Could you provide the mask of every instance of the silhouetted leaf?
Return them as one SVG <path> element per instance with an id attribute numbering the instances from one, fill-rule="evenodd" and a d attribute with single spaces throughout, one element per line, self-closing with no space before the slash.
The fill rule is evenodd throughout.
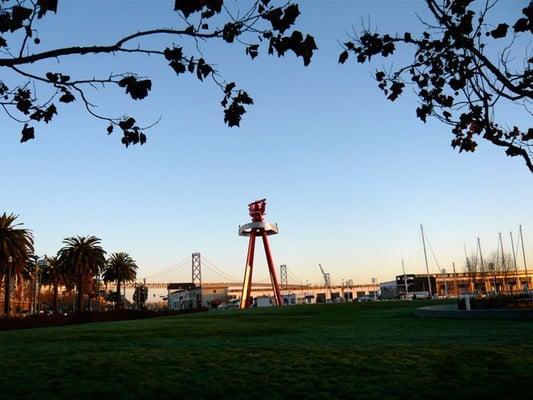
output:
<path id="1" fill-rule="evenodd" d="M 232 22 L 229 22 L 224 25 L 222 34 L 223 40 L 229 43 L 233 43 L 236 36 L 238 36 L 240 32 L 240 25 Z"/>
<path id="2" fill-rule="evenodd" d="M 75 98 L 70 91 L 65 91 L 63 95 L 59 98 L 59 101 L 65 103 L 69 103 L 75 101 Z"/>
<path id="3" fill-rule="evenodd" d="M 205 60 L 202 58 L 200 58 L 197 63 L 196 72 L 197 70 L 197 76 L 199 80 L 203 81 L 203 78 L 207 77 L 212 71 L 213 71 L 211 66 L 205 63 Z"/>
<path id="4" fill-rule="evenodd" d="M 298 5 L 294 4 L 290 4 L 284 9 L 279 7 L 272 10 L 262 15 L 262 19 L 263 18 L 271 22 L 272 28 L 282 34 L 294 24 L 297 18 L 300 14 L 299 10 Z"/>
<path id="5" fill-rule="evenodd" d="M 132 98 L 136 100 L 140 100 L 146 97 L 152 85 L 151 80 L 139 80 L 135 77 L 130 75 L 124 78 L 119 81 L 119 87 L 126 87 L 126 93 L 129 93 Z"/>
<path id="6" fill-rule="evenodd" d="M 391 86 L 390 89 L 391 93 L 388 97 L 389 100 L 394 101 L 395 101 L 402 92 L 405 85 L 402 82 L 394 81 Z"/>
<path id="7" fill-rule="evenodd" d="M 27 141 L 35 138 L 34 133 L 34 128 L 32 127 L 28 127 L 27 123 L 26 125 L 25 123 L 21 133 L 22 136 L 20 142 L 23 143 Z"/>
<path id="8" fill-rule="evenodd" d="M 504 23 L 500 23 L 495 29 L 490 32 L 491 36 L 496 39 L 505 37 L 509 26 L 508 25 Z"/>
<path id="9" fill-rule="evenodd" d="M 518 33 L 519 32 L 524 32 L 528 30 L 528 28 L 529 22 L 527 18 L 521 18 L 517 20 L 513 27 L 514 31 Z"/>
<path id="10" fill-rule="evenodd" d="M 57 73 L 53 73 L 49 72 L 45 75 L 48 80 L 55 83 L 58 82 L 59 78 L 59 75 Z"/>
<path id="11" fill-rule="evenodd" d="M 53 104 L 51 104 L 43 113 L 43 119 L 45 123 L 47 123 L 51 121 L 53 117 L 53 115 L 56 115 L 57 113 L 57 109 L 55 105 Z"/>
<path id="12" fill-rule="evenodd" d="M 57 11 L 58 0 L 37 0 L 37 4 L 39 7 L 38 16 L 39 20 L 41 18 L 49 11 L 56 13 Z"/>
<path id="13" fill-rule="evenodd" d="M 11 11 L 13 19 L 22 21 L 30 18 L 32 14 L 32 9 L 23 7 L 18 5 L 14 5 Z"/>
<path id="14" fill-rule="evenodd" d="M 417 117 L 423 121 L 425 124 L 427 116 L 431 113 L 431 107 L 427 105 L 422 105 L 416 109 L 416 113 Z"/>
<path id="15" fill-rule="evenodd" d="M 32 105 L 32 103 L 30 99 L 30 91 L 27 89 L 23 89 L 19 88 L 16 94 L 13 99 L 16 103 L 16 108 L 20 111 L 25 114 L 29 114 L 29 110 Z"/>
<path id="16" fill-rule="evenodd" d="M 181 61 L 183 55 L 182 48 L 180 47 L 174 47 L 172 48 L 166 48 L 164 51 L 164 57 L 169 61 Z"/>
<path id="17" fill-rule="evenodd" d="M 234 99 L 235 102 L 249 105 L 253 104 L 253 99 L 244 91 L 239 91 L 239 93 Z"/>
<path id="18" fill-rule="evenodd" d="M 206 11 L 202 14 L 203 18 L 208 18 L 215 13 L 220 13 L 223 5 L 223 0 L 175 0 L 175 4 L 174 11 L 181 11 L 187 19 L 192 13 L 203 11 L 201 10 L 206 9 Z M 205 13 L 208 11 L 213 14 L 210 15 Z"/>
<path id="19" fill-rule="evenodd" d="M 176 61 L 171 61 L 169 64 L 171 67 L 178 75 L 185 72 L 186 70 L 186 69 L 185 65 L 180 62 Z"/>
<path id="20" fill-rule="evenodd" d="M 383 71 L 379 71 L 377 72 L 376 73 L 375 78 L 378 82 L 382 82 L 383 81 L 385 77 L 385 73 Z"/>
<path id="21" fill-rule="evenodd" d="M 250 55 L 251 59 L 253 59 L 258 56 L 258 51 L 259 45 L 255 44 L 253 45 L 251 45 L 247 46 L 246 50 L 246 54 Z"/>
<path id="22" fill-rule="evenodd" d="M 343 64 L 345 63 L 348 58 L 349 55 L 347 50 L 344 50 L 339 56 L 338 63 Z"/>
<path id="23" fill-rule="evenodd" d="M 227 94 L 231 93 L 231 92 L 235 87 L 236 86 L 235 82 L 230 82 L 232 83 L 228 83 L 225 87 L 224 92 Z"/>
<path id="24" fill-rule="evenodd" d="M 124 130 L 127 130 L 132 128 L 136 122 L 134 118 L 130 117 L 120 122 L 119 123 L 119 127 Z"/>

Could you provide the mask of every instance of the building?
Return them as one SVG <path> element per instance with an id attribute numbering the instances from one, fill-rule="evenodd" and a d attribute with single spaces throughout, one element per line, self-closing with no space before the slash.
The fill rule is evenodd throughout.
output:
<path id="1" fill-rule="evenodd" d="M 396 276 L 396 282 L 397 298 L 426 298 L 430 297 L 430 294 L 437 294 L 436 289 L 437 285 L 435 276 L 430 275 L 428 284 L 428 276 L 425 274 L 406 274 L 402 275 Z"/>
<path id="2" fill-rule="evenodd" d="M 380 290 L 379 298 L 385 300 L 391 299 L 395 299 L 399 297 L 397 288 L 397 284 L 396 280 L 392 281 L 391 281 L 380 283 L 380 287 L 379 292 Z"/>
<path id="3" fill-rule="evenodd" d="M 227 285 L 215 284 L 205 284 L 201 286 L 197 286 L 192 283 L 188 282 L 186 283 L 172 283 L 167 286 L 168 295 L 167 300 L 168 308 L 171 310 L 183 310 L 197 308 L 201 307 L 214 308 L 221 304 L 225 304 L 228 300 L 228 289 Z"/>
<path id="4" fill-rule="evenodd" d="M 482 295 L 487 294 L 509 294 L 522 292 L 528 288 L 532 287 L 530 274 L 524 270 L 502 271 L 492 271 L 482 271 L 455 273 L 430 274 L 430 278 L 432 294 L 442 297 L 458 296 L 467 293 L 473 293 Z M 396 281 L 398 298 L 403 298 L 407 296 L 428 297 L 428 281 L 427 274 L 407 274 L 396 276 Z M 407 291 L 406 293 L 405 281 L 407 281 Z"/>
<path id="5" fill-rule="evenodd" d="M 481 271 L 458 273 L 444 273 L 435 275 L 437 286 L 437 294 L 440 296 L 455 296 L 466 293 L 487 294 L 491 293 L 495 294 L 509 294 L 522 292 L 532 287 L 532 281 L 531 274 L 523 270 L 508 270 L 502 271 L 487 270 Z"/>
<path id="6" fill-rule="evenodd" d="M 167 300 L 169 310 L 183 310 L 195 308 L 201 306 L 201 289 L 192 283 L 172 283 L 167 286 L 168 293 Z"/>

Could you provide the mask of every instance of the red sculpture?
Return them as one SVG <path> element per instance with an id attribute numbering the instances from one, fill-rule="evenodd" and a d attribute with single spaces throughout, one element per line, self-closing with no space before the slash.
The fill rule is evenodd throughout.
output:
<path id="1" fill-rule="evenodd" d="M 277 224 L 268 223 L 264 221 L 266 205 L 266 199 L 262 199 L 248 204 L 250 218 L 252 218 L 252 222 L 239 227 L 239 236 L 249 236 L 249 243 L 244 278 L 240 304 L 240 308 L 248 308 L 251 303 L 251 296 L 252 276 L 255 245 L 255 240 L 257 236 L 261 236 L 263 241 L 268 266 L 276 305 L 282 305 L 281 293 L 276 274 L 275 267 L 268 239 L 268 235 L 273 235 L 278 233 L 278 229 Z"/>

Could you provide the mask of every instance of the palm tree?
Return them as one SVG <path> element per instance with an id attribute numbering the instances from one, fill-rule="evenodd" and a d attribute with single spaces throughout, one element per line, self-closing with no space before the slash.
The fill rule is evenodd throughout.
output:
<path id="1" fill-rule="evenodd" d="M 29 257 L 33 252 L 33 236 L 30 230 L 22 228 L 22 223 L 14 223 L 19 216 L 3 213 L 0 217 L 0 279 L 3 278 L 4 282 L 4 308 L 3 312 L 6 319 L 10 314 L 11 286 L 12 276 L 21 273 Z"/>
<path id="2" fill-rule="evenodd" d="M 84 310 L 84 292 L 89 285 L 94 276 L 100 273 L 106 263 L 105 256 L 106 253 L 100 245 L 101 239 L 91 236 L 84 237 L 79 236 L 63 239 L 65 246 L 58 251 L 58 261 L 66 272 L 67 277 L 71 279 L 76 286 L 78 299 L 77 303 L 79 312 Z"/>
<path id="3" fill-rule="evenodd" d="M 62 266 L 57 257 L 47 257 L 47 262 L 46 267 L 42 270 L 41 275 L 41 281 L 43 285 L 48 286 L 52 286 L 53 290 L 53 309 L 56 314 L 58 311 L 58 289 L 60 285 L 64 283 L 64 275 L 62 270 Z"/>
<path id="4" fill-rule="evenodd" d="M 108 259 L 106 268 L 103 275 L 104 283 L 117 281 L 117 297 L 116 308 L 123 307 L 121 299 L 121 284 L 130 281 L 135 281 L 137 266 L 135 262 L 127 252 L 118 252 L 112 254 Z"/>
<path id="5" fill-rule="evenodd" d="M 31 300 L 35 295 L 35 291 L 31 282 L 35 282 L 37 268 L 38 256 L 33 254 L 28 257 L 22 269 L 15 271 L 15 274 L 14 278 L 16 283 L 15 290 L 15 298 L 18 304 L 19 309 L 24 306 L 24 299 L 30 301 L 30 308 L 31 306 Z"/>

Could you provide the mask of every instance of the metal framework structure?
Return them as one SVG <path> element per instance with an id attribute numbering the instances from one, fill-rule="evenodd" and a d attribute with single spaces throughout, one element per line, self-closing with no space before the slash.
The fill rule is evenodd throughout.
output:
<path id="1" fill-rule="evenodd" d="M 329 272 L 325 272 L 320 263 L 319 266 L 319 267 L 323 276 L 324 282 L 324 286 L 326 287 L 330 287 L 331 285 L 330 273 Z"/>
<path id="2" fill-rule="evenodd" d="M 287 266 L 285 265 L 280 265 L 280 276 L 281 286 L 284 290 L 288 290 L 288 283 Z"/>
<path id="3" fill-rule="evenodd" d="M 262 239 L 270 275 L 275 302 L 278 306 L 283 305 L 282 300 L 281 293 L 276 274 L 275 267 L 268 238 L 269 235 L 273 235 L 278 233 L 278 225 L 264 221 L 266 205 L 266 199 L 262 199 L 251 203 L 248 206 L 250 215 L 252 222 L 239 227 L 239 236 L 249 236 L 249 243 L 241 296 L 240 309 L 249 308 L 251 301 L 252 276 L 255 247 L 255 240 L 259 235 Z"/>
<path id="4" fill-rule="evenodd" d="M 197 287 L 202 287 L 201 270 L 201 257 L 200 253 L 192 253 L 191 259 L 192 261 L 192 278 L 191 282 Z M 201 306 L 202 302 L 202 296 L 201 291 L 197 296 L 196 300 L 197 306 Z"/>
<path id="5" fill-rule="evenodd" d="M 192 253 L 192 278 L 191 282 L 197 286 L 200 287 L 202 283 L 201 276 L 201 257 L 200 253 Z"/>

